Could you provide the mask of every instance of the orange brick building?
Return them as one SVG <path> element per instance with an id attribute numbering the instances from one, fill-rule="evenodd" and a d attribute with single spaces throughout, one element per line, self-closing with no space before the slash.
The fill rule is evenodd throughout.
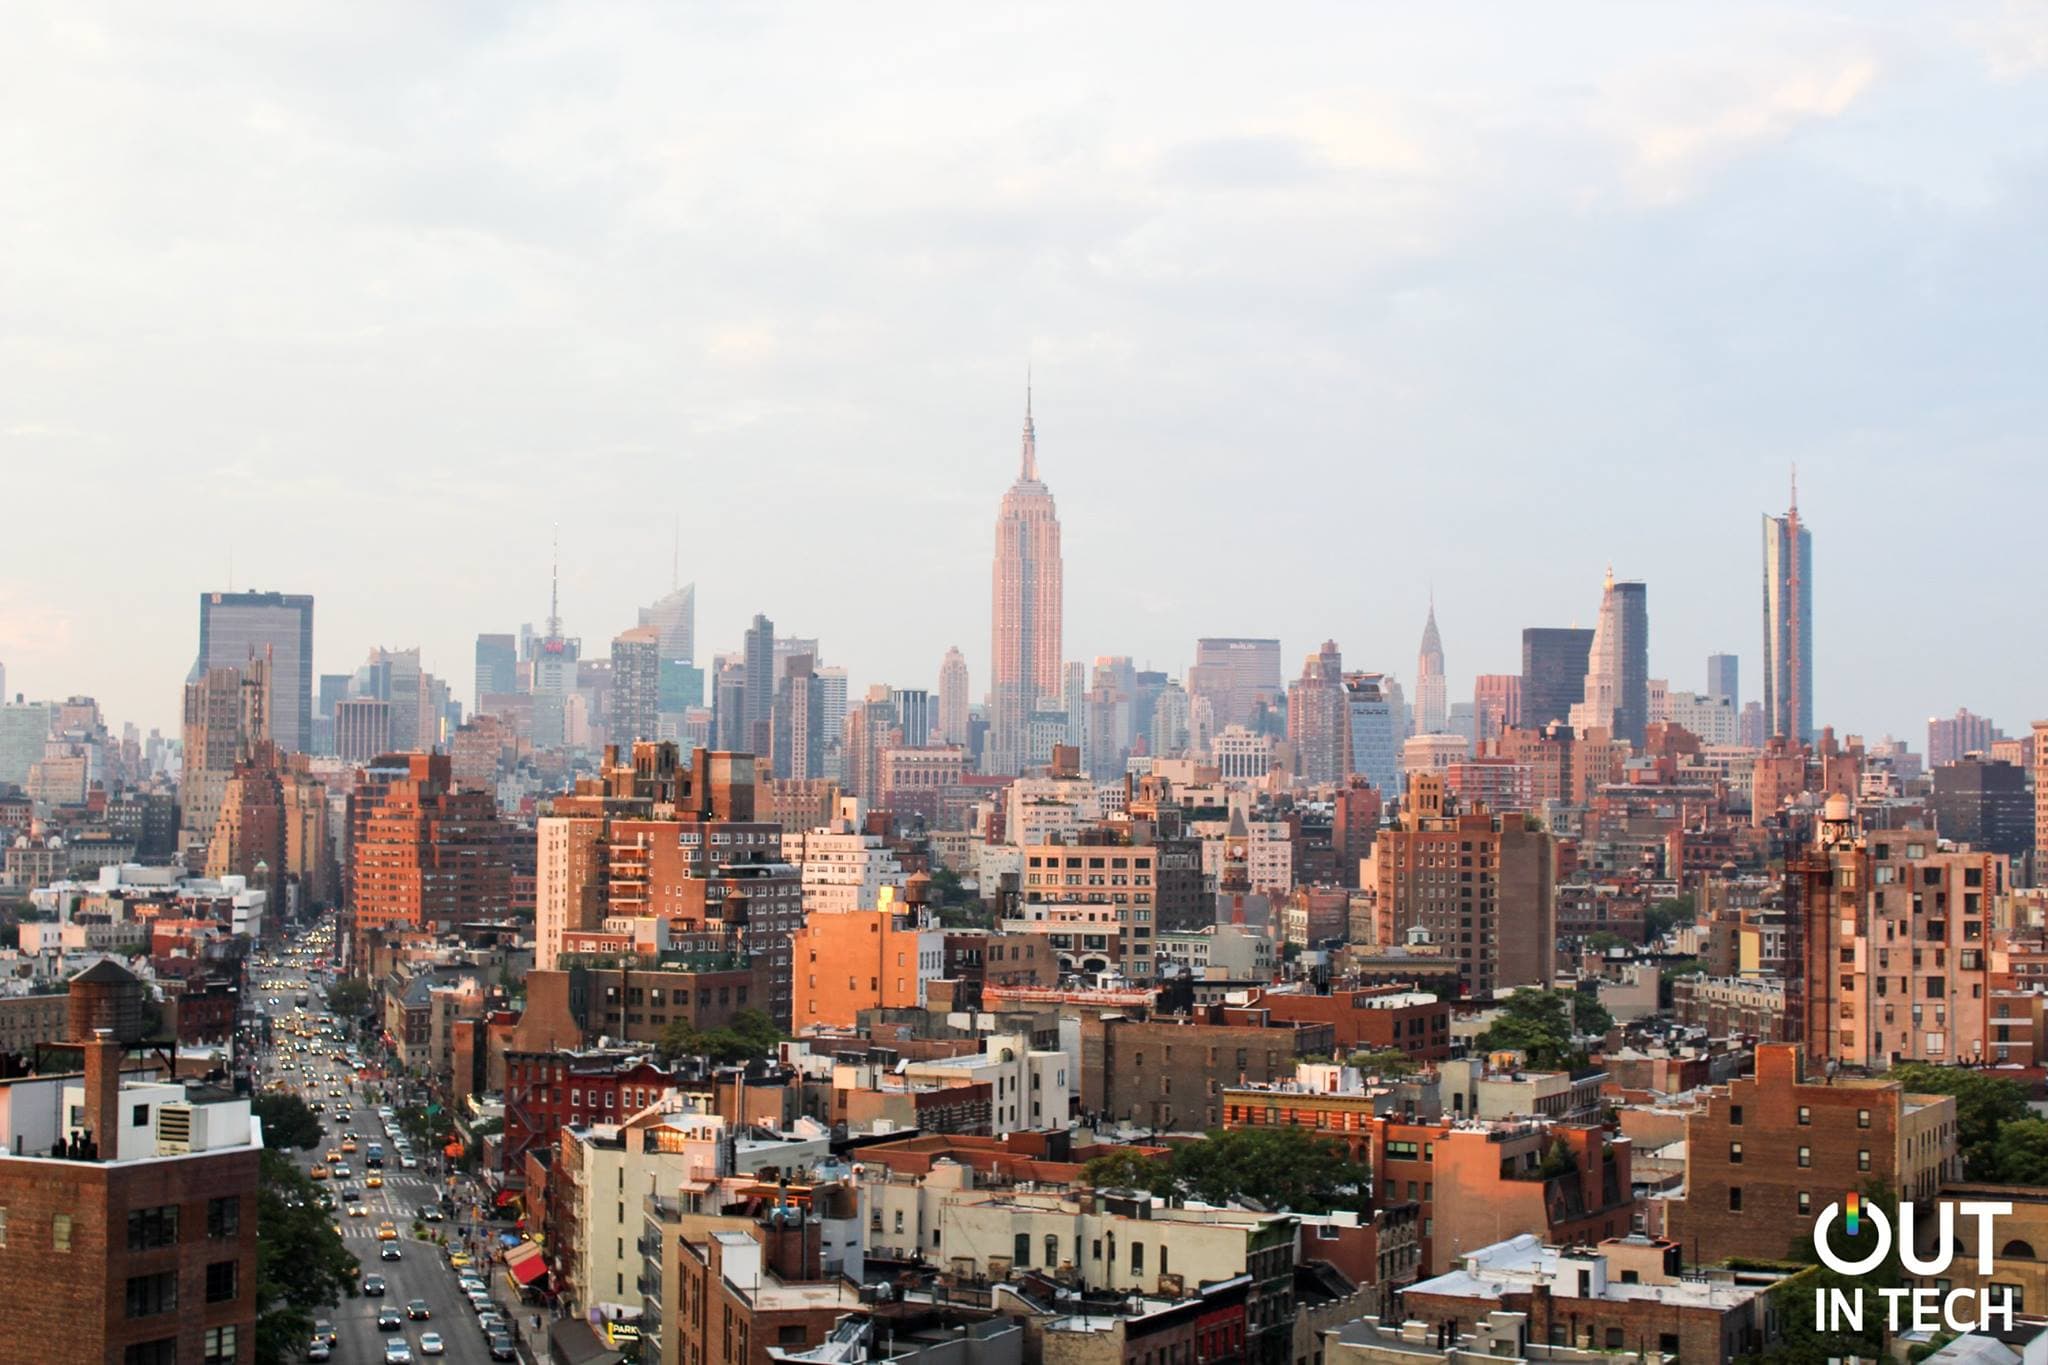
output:
<path id="1" fill-rule="evenodd" d="M 442 754 L 384 755 L 360 772 L 349 802 L 348 908 L 357 931 L 395 927 L 444 927 L 467 920 L 506 913 L 510 897 L 511 829 L 499 821 L 491 795 L 454 788 L 450 758 Z"/>
<path id="2" fill-rule="evenodd" d="M 877 910 L 816 914 L 792 938 L 793 980 L 793 1027 L 799 1030 L 815 1025 L 853 1027 L 862 1009 L 917 1008 L 924 1003 L 925 984 L 944 975 L 946 957 L 945 934 L 929 925 L 921 908 L 895 902 L 893 888 L 885 887 Z"/>

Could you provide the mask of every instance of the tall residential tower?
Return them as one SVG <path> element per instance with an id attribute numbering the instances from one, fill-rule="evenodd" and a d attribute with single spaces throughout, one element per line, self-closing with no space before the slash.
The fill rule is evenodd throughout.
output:
<path id="1" fill-rule="evenodd" d="M 1813 737 L 1812 656 L 1811 535 L 1802 522 L 1797 508 L 1795 479 L 1790 509 L 1782 516 L 1765 515 L 1763 522 L 1763 702 L 1767 734 L 1809 743 Z"/>

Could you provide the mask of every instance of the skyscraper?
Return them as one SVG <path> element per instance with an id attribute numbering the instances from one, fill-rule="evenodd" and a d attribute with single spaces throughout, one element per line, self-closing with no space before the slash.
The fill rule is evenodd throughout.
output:
<path id="1" fill-rule="evenodd" d="M 1280 642 L 1275 638 L 1198 638 L 1195 661 L 1187 673 L 1185 685 L 1191 697 L 1209 700 L 1218 731 L 1232 724 L 1251 726 L 1261 709 L 1270 706 L 1281 694 Z"/>
<path id="2" fill-rule="evenodd" d="M 1399 760 L 1404 724 L 1400 706 L 1385 675 L 1374 673 L 1349 673 L 1344 675 L 1347 709 L 1348 768 L 1390 798 L 1399 794 Z"/>
<path id="3" fill-rule="evenodd" d="M 474 692 L 473 713 L 482 714 L 486 709 L 485 700 L 486 696 L 512 694 L 517 688 L 517 640 L 512 634 L 486 634 L 476 636 L 474 659 Z"/>
<path id="4" fill-rule="evenodd" d="M 744 636 L 743 649 L 745 683 L 742 748 L 759 756 L 766 756 L 771 751 L 771 726 L 775 680 L 775 639 L 773 622 L 764 614 L 757 613 Z"/>
<path id="5" fill-rule="evenodd" d="M 772 720 L 772 771 L 776 778 L 805 780 L 821 776 L 823 751 L 827 733 L 823 723 L 824 689 L 809 654 L 788 655 L 773 705 Z"/>
<path id="6" fill-rule="evenodd" d="M 1418 656 L 1417 702 L 1419 714 L 1418 734 L 1435 734 L 1444 732 L 1447 724 L 1447 701 L 1443 651 L 1432 597 Z"/>
<path id="7" fill-rule="evenodd" d="M 1604 583 L 1602 604 L 1589 655 L 1581 701 L 1571 707 L 1570 724 L 1580 734 L 1595 728 L 1606 730 L 1611 738 L 1640 747 L 1644 744 L 1648 715 L 1647 624 L 1647 589 L 1641 582 L 1615 582 L 1610 568 Z"/>
<path id="8" fill-rule="evenodd" d="M 661 658 L 694 662 L 694 632 L 695 624 L 694 583 L 677 588 L 649 606 L 639 609 L 638 625 L 654 627 L 658 633 Z"/>
<path id="9" fill-rule="evenodd" d="M 1023 766 L 1027 720 L 1043 699 L 1062 697 L 1062 631 L 1063 595 L 1060 529 L 1053 497 L 1038 475 L 1032 409 L 1028 387 L 1019 476 L 1002 500 L 997 523 L 993 571 L 991 689 L 994 708 L 989 767 L 999 773 L 1015 773 Z"/>
<path id="10" fill-rule="evenodd" d="M 627 750 L 634 741 L 658 739 L 660 699 L 661 638 L 658 628 L 648 623 L 623 632 L 613 640 L 611 652 L 611 694 L 608 715 L 608 730 L 611 742 Z"/>
<path id="11" fill-rule="evenodd" d="M 1523 724 L 1523 678 L 1514 674 L 1481 674 L 1474 680 L 1474 740 L 1497 739 L 1506 728 Z"/>
<path id="12" fill-rule="evenodd" d="M 313 596 L 272 592 L 202 593 L 199 650 L 187 682 L 197 682 L 208 669 L 219 667 L 241 668 L 252 658 L 268 658 L 271 693 L 268 702 L 272 741 L 285 751 L 307 751 L 312 740 Z"/>
<path id="13" fill-rule="evenodd" d="M 1742 708 L 1739 692 L 1739 659 L 1735 654 L 1711 654 L 1707 660 L 1707 695 L 1712 698 L 1726 700 L 1731 710 L 1739 714 Z"/>
<path id="14" fill-rule="evenodd" d="M 947 651 L 939 675 L 938 704 L 939 743 L 966 745 L 969 739 L 969 674 L 964 656 L 956 645 Z"/>
<path id="15" fill-rule="evenodd" d="M 268 658 L 260 655 L 237 666 L 210 666 L 185 686 L 183 709 L 183 766 L 179 793 L 182 845 L 203 850 L 217 822 L 227 784 L 238 762 L 246 760 L 257 745 L 272 741 L 268 706 L 275 693 Z"/>
<path id="16" fill-rule="evenodd" d="M 1319 652 L 1306 658 L 1301 675 L 1289 690 L 1287 714 L 1288 737 L 1295 749 L 1302 776 L 1311 784 L 1329 784 L 1341 781 L 1349 771 L 1347 712 L 1348 696 L 1344 683 L 1341 652 L 1335 641 L 1325 641 Z"/>
<path id="17" fill-rule="evenodd" d="M 1551 723 L 1567 721 L 1572 706 L 1581 700 L 1594 631 L 1575 628 L 1526 628 L 1522 635 L 1521 712 L 1523 726 L 1537 730 Z"/>
<path id="18" fill-rule="evenodd" d="M 1763 517 L 1763 700 L 1768 733 L 1810 743 L 1813 737 L 1811 536 L 1798 515 L 1795 480 L 1790 508 L 1783 517 Z"/>

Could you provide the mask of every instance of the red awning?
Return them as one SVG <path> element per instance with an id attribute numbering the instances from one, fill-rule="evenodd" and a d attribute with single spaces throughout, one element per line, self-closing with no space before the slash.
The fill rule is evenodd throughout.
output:
<path id="1" fill-rule="evenodd" d="M 546 1273 L 546 1260 L 539 1246 L 529 1242 L 512 1248 L 505 1253 L 505 1262 L 508 1273 L 516 1283 L 522 1286 L 529 1285 Z"/>
<path id="2" fill-rule="evenodd" d="M 495 1202 L 499 1208 L 517 1202 L 521 1197 L 519 1191 L 507 1189 L 498 1192 Z"/>

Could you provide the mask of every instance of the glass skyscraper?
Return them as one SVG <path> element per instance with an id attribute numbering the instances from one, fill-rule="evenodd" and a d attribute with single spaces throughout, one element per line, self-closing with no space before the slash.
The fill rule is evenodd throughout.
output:
<path id="1" fill-rule="evenodd" d="M 312 676 L 314 599 L 311 595 L 268 592 L 202 593 L 199 651 L 189 681 L 198 681 L 210 667 L 242 668 L 252 658 L 268 658 L 271 663 L 271 690 L 268 713 L 272 740 L 284 751 L 308 752 L 313 738 Z"/>
<path id="2" fill-rule="evenodd" d="M 1811 537 L 1801 520 L 1794 499 L 1786 515 L 1763 517 L 1763 704 L 1767 736 L 1784 736 L 1808 743 L 1813 739 Z"/>

